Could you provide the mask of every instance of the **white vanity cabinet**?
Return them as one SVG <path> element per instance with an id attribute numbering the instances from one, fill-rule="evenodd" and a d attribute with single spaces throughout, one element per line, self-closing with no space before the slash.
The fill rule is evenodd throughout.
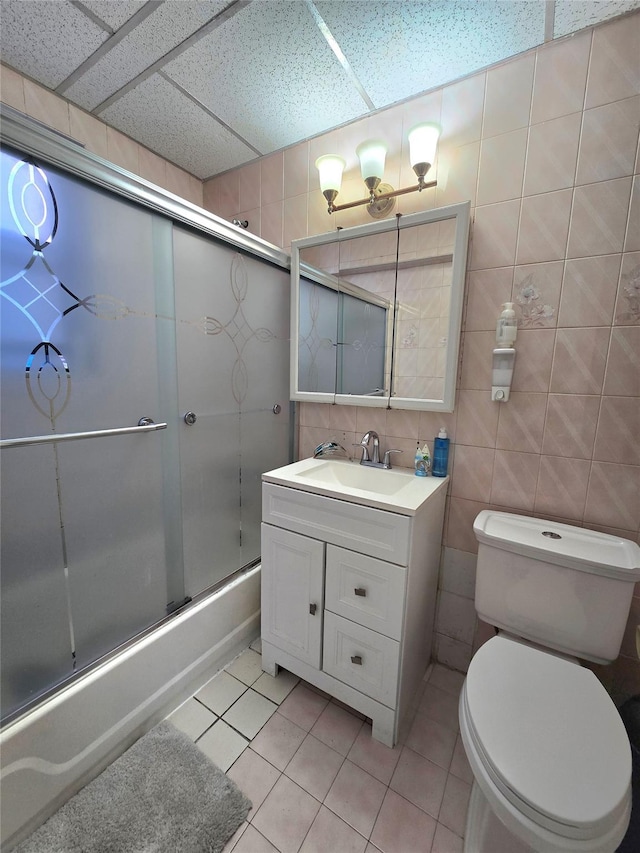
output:
<path id="1" fill-rule="evenodd" d="M 403 723 L 410 717 L 413 701 L 430 660 L 446 486 L 446 480 L 434 481 L 424 488 L 427 495 L 418 508 L 399 506 L 405 512 L 395 512 L 355 502 L 299 489 L 274 476 L 274 482 L 263 482 L 262 569 L 262 669 L 275 675 L 279 665 L 373 719 L 373 737 L 390 746 L 398 741 Z"/>

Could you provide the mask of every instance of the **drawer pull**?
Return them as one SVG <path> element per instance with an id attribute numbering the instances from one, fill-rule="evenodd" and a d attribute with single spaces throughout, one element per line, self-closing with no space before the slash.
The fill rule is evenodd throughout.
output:
<path id="1" fill-rule="evenodd" d="M 317 605 L 314 603 L 309 605 L 309 612 L 311 615 L 315 615 L 317 610 Z"/>
<path id="2" fill-rule="evenodd" d="M 354 591 L 355 595 L 358 596 L 362 597 L 366 597 L 368 591 L 364 588 L 355 588 Z"/>
<path id="3" fill-rule="evenodd" d="M 354 664 L 358 665 L 362 665 L 362 657 L 359 655 L 354 655 L 356 656 L 351 656 L 351 662 Z"/>

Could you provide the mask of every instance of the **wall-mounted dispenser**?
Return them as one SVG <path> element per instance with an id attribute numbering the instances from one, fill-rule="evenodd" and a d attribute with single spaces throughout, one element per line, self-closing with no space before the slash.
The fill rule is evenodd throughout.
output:
<path id="1" fill-rule="evenodd" d="M 516 350 L 512 347 L 502 347 L 493 350 L 492 381 L 491 399 L 494 401 L 505 402 L 509 399 L 515 361 Z"/>
<path id="2" fill-rule="evenodd" d="M 509 399 L 515 361 L 516 352 L 513 346 L 517 336 L 517 323 L 513 303 L 507 302 L 502 305 L 502 311 L 498 319 L 496 330 L 496 342 L 499 346 L 493 350 L 492 375 L 492 393 L 490 398 L 494 401 L 505 402 Z"/>

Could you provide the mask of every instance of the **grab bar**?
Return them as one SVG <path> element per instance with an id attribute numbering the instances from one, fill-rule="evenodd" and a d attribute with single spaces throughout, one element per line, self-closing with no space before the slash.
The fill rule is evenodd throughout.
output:
<path id="1" fill-rule="evenodd" d="M 167 423 L 155 423 L 149 418 L 141 418 L 136 426 L 73 433 L 53 434 L 0 440 L 0 448 L 62 442 L 92 438 L 162 430 L 167 428 Z"/>

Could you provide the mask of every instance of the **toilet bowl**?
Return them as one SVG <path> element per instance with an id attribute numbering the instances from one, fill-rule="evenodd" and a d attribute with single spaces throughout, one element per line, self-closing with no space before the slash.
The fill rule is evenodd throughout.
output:
<path id="1" fill-rule="evenodd" d="M 473 528 L 479 542 L 475 602 L 480 618 L 502 631 L 479 648 L 472 659 L 460 696 L 459 717 L 462 740 L 474 777 L 465 833 L 464 853 L 614 853 L 626 833 L 631 811 L 632 748 L 618 711 L 597 677 L 578 660 L 608 663 L 618 656 L 636 580 L 640 579 L 640 547 L 628 540 L 555 522 L 485 510 L 478 515 Z"/>
<path id="2" fill-rule="evenodd" d="M 464 853 L 528 853 L 532 851 L 579 853 L 609 853 L 615 850 L 624 836 L 629 821 L 631 805 L 631 749 L 622 720 L 606 692 L 592 672 L 578 664 L 499 635 L 483 645 L 472 660 L 460 697 L 459 715 L 462 740 L 475 780 L 468 814 Z"/>

